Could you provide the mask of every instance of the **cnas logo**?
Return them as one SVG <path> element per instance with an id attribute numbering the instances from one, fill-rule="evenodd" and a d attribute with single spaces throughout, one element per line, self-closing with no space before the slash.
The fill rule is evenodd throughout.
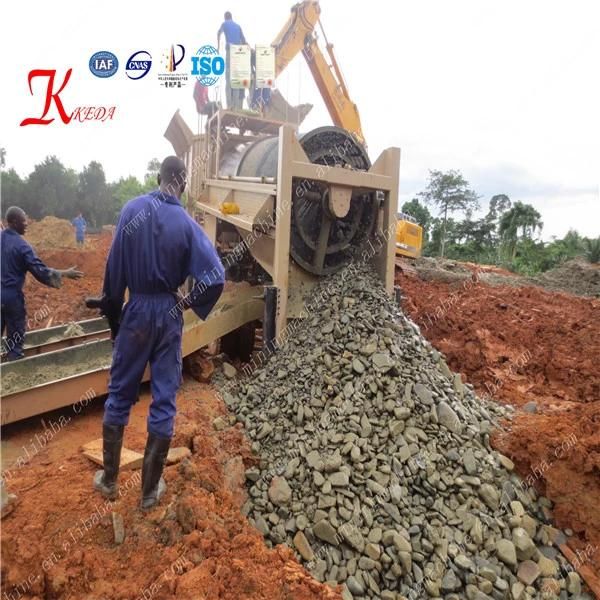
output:
<path id="1" fill-rule="evenodd" d="M 91 120 L 101 121 L 112 120 L 116 110 L 115 106 L 106 107 L 100 106 L 83 106 L 77 107 L 70 114 L 66 111 L 60 96 L 71 78 L 72 71 L 71 67 L 66 73 L 62 84 L 58 90 L 54 92 L 54 85 L 56 74 L 56 70 L 50 70 L 36 69 L 29 72 L 28 78 L 28 82 L 31 95 L 35 95 L 32 88 L 32 80 L 35 78 L 48 78 L 43 110 L 41 117 L 29 117 L 21 121 L 20 126 L 35 125 L 48 125 L 54 121 L 55 117 L 47 118 L 51 105 L 54 104 L 60 118 L 64 124 L 68 124 L 73 120 L 81 122 Z"/>
<path id="2" fill-rule="evenodd" d="M 138 80 L 147 75 L 151 68 L 152 62 L 151 55 L 146 51 L 137 51 L 127 60 L 125 68 L 127 77 L 133 80 Z"/>
<path id="3" fill-rule="evenodd" d="M 96 76 L 102 78 L 107 78 L 112 76 L 117 72 L 119 64 L 117 57 L 113 53 L 106 51 L 100 51 L 92 55 L 89 61 L 89 67 L 91 72 Z"/>
<path id="4" fill-rule="evenodd" d="M 192 75 L 196 76 L 200 83 L 205 86 L 211 86 L 217 83 L 218 79 L 225 72 L 225 60 L 212 45 L 205 45 L 198 50 L 195 56 L 191 57 L 192 65 Z"/>

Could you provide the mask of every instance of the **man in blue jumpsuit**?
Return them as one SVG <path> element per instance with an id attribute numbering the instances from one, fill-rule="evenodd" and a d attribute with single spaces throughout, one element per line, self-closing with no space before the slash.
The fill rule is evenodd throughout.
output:
<path id="1" fill-rule="evenodd" d="M 221 34 L 225 34 L 226 48 L 226 89 L 227 109 L 237 111 L 242 110 L 245 93 L 244 88 L 231 90 L 230 77 L 230 44 L 238 45 L 247 44 L 246 40 L 240 25 L 233 21 L 231 12 L 228 11 L 224 13 L 224 20 L 219 29 L 217 35 L 217 47 L 219 47 Z"/>
<path id="2" fill-rule="evenodd" d="M 73 218 L 72 224 L 75 228 L 76 237 L 76 241 L 78 245 L 83 245 L 84 241 L 87 224 L 81 212 L 80 211 L 78 215 L 74 220 Z"/>
<path id="3" fill-rule="evenodd" d="M 142 509 L 150 508 L 156 504 L 166 489 L 162 473 L 172 436 L 176 411 L 176 394 L 181 382 L 182 372 L 181 344 L 182 340 L 183 310 L 190 307 L 202 319 L 206 318 L 221 294 L 224 284 L 224 270 L 216 251 L 203 231 L 179 203 L 186 184 L 185 164 L 175 156 L 163 160 L 158 178 L 159 189 L 126 202 L 121 212 L 106 266 L 101 309 L 111 322 L 114 338 L 114 345 L 108 396 L 103 419 L 103 450 L 104 470 L 96 473 L 93 486 L 109 499 L 117 496 L 117 479 L 124 428 L 128 423 L 130 410 L 138 395 L 138 390 L 146 365 L 150 365 L 152 398 L 147 421 L 148 434 L 142 469 Z M 191 292 L 182 300 L 177 290 L 190 275 L 195 282 Z M 129 291 L 129 299 L 121 313 L 126 287 Z"/>
<path id="4" fill-rule="evenodd" d="M 0 234 L 1 262 L 1 333 L 7 330 L 6 346 L 7 352 L 7 361 L 23 358 L 23 348 L 26 326 L 26 310 L 23 289 L 26 273 L 30 272 L 38 281 L 50 287 L 60 288 L 62 284 L 62 277 L 77 279 L 84 275 L 73 267 L 66 270 L 59 270 L 50 268 L 41 261 L 26 240 L 21 237 L 25 234 L 27 227 L 27 216 L 21 208 L 13 206 L 8 209 L 5 216 L 7 227 Z"/>

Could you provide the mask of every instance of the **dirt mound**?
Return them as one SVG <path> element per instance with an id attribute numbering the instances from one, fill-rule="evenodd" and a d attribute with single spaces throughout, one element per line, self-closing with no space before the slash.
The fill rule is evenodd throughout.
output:
<path id="1" fill-rule="evenodd" d="M 566 262 L 534 278 L 532 280 L 547 289 L 564 291 L 578 295 L 600 297 L 600 265 L 594 265 L 580 257 Z"/>
<path id="2" fill-rule="evenodd" d="M 75 233 L 73 225 L 69 221 L 52 216 L 47 216 L 39 221 L 30 221 L 24 238 L 39 252 L 45 249 L 54 248 L 72 248 L 76 247 Z"/>
<path id="3" fill-rule="evenodd" d="M 581 543 L 592 541 L 600 546 L 600 508 L 598 504 L 598 481 L 600 476 L 598 427 L 600 402 L 600 301 L 547 291 L 536 287 L 491 287 L 478 278 L 449 284 L 438 281 L 425 281 L 405 271 L 397 277 L 404 296 L 404 307 L 434 346 L 444 353 L 451 368 L 459 372 L 484 396 L 520 407 L 527 405 L 528 412 L 518 411 L 508 431 L 495 439 L 501 451 L 515 460 L 525 480 L 535 471 L 532 484 L 556 503 L 555 516 L 559 526 L 569 527 L 580 534 Z M 554 451 L 570 440 L 573 446 L 555 456 Z M 593 560 L 600 569 L 600 553 L 595 553 Z"/>
<path id="4" fill-rule="evenodd" d="M 260 533 L 253 528 L 239 510 L 244 500 L 244 469 L 255 462 L 238 425 L 230 428 L 222 401 L 204 386 L 188 381 L 179 396 L 174 446 L 188 446 L 192 451 L 191 457 L 164 469 L 168 490 L 160 505 L 146 514 L 139 511 L 140 471 L 122 471 L 119 480 L 121 497 L 115 502 L 104 501 L 90 486 L 95 468 L 74 446 L 99 436 L 101 429 L 100 405 L 75 416 L 70 408 L 46 418 L 46 425 L 56 431 L 25 467 L 12 469 L 7 478 L 10 491 L 18 495 L 18 503 L 12 513 L 2 521 L 2 592 L 23 598 L 83 598 L 231 600 L 247 599 L 292 600 L 340 599 L 339 594 L 311 578 L 286 547 L 267 549 Z M 149 399 L 147 393 L 134 408 L 125 436 L 125 446 L 142 452 L 145 441 L 145 420 Z M 114 542 L 112 511 L 123 517 L 125 536 L 120 546 Z M 32 455 L 31 430 L 20 435 Z M 212 423 L 220 415 L 226 428 L 217 432 Z M 42 428 L 35 439 L 48 439 Z"/>
<path id="5" fill-rule="evenodd" d="M 49 266 L 56 268 L 67 268 L 75 266 L 85 274 L 81 280 L 64 280 L 61 289 L 49 288 L 38 282 L 31 276 L 27 277 L 24 289 L 28 313 L 28 329 L 34 329 L 98 316 L 98 312 L 87 309 L 83 303 L 87 296 L 98 295 L 102 289 L 106 260 L 112 239 L 110 232 L 99 235 L 89 235 L 85 248 L 65 248 L 43 249 L 39 251 L 40 258 Z"/>
<path id="6" fill-rule="evenodd" d="M 566 262 L 553 269 L 534 277 L 525 277 L 498 267 L 439 258 L 421 257 L 409 266 L 406 261 L 396 262 L 398 266 L 407 274 L 418 274 L 419 278 L 425 281 L 436 281 L 444 283 L 458 284 L 474 278 L 491 286 L 509 286 L 513 287 L 534 286 L 553 291 L 560 291 L 579 296 L 600 297 L 600 265 L 591 264 L 580 257 Z"/>

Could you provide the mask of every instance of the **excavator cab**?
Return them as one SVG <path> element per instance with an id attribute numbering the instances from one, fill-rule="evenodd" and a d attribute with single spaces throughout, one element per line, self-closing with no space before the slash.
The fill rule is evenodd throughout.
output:
<path id="1" fill-rule="evenodd" d="M 415 218 L 405 213 L 401 212 L 397 214 L 396 239 L 396 255 L 412 258 L 418 258 L 421 254 L 423 232 L 422 228 L 417 222 Z"/>

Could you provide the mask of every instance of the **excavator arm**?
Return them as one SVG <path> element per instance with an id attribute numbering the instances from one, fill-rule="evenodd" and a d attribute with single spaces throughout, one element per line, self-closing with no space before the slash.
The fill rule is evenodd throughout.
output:
<path id="1" fill-rule="evenodd" d="M 351 99 L 345 82 L 333 51 L 333 45 L 328 42 L 319 19 L 320 9 L 318 0 L 304 0 L 292 7 L 289 19 L 272 43 L 276 50 L 276 75 L 277 77 L 298 53 L 302 52 L 332 119 L 335 125 L 343 128 L 353 134 L 361 143 L 365 144 L 358 109 Z M 325 42 L 329 63 L 319 45 L 315 31 L 316 24 L 319 24 Z"/>

